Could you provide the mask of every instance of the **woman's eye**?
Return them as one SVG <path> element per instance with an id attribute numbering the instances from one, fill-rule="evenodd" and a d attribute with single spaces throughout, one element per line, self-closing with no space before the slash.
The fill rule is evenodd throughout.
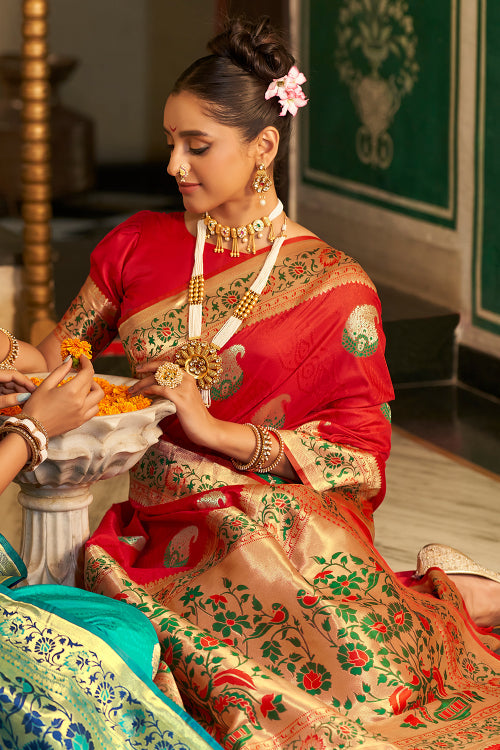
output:
<path id="1" fill-rule="evenodd" d="M 192 147 L 189 149 L 191 154 L 196 155 L 200 155 L 207 151 L 209 149 L 209 145 L 208 145 L 198 148 L 194 148 Z"/>

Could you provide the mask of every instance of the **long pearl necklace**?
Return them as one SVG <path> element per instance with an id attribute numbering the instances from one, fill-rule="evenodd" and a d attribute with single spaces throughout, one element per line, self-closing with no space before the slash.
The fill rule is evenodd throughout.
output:
<path id="1" fill-rule="evenodd" d="M 222 361 L 218 352 L 232 337 L 255 306 L 268 280 L 286 236 L 286 216 L 280 234 L 274 238 L 273 244 L 257 277 L 240 300 L 234 312 L 215 335 L 210 343 L 201 341 L 202 316 L 204 295 L 203 256 L 208 232 L 204 219 L 198 220 L 194 262 L 189 287 L 189 306 L 188 341 L 176 349 L 175 362 L 196 378 L 205 404 L 210 405 L 210 388 L 220 380 L 222 372 Z M 269 215 L 270 223 L 283 212 L 283 204 L 279 200 L 277 205 Z"/>

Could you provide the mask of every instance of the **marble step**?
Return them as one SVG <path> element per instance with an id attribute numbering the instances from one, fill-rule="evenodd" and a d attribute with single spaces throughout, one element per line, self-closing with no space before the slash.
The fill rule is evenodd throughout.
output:
<path id="1" fill-rule="evenodd" d="M 392 288 L 378 285 L 378 290 L 382 305 L 382 313 L 383 325 L 386 337 L 386 357 L 393 384 L 449 380 L 454 374 L 455 330 L 459 321 L 458 313 L 415 296 L 401 292 Z"/>

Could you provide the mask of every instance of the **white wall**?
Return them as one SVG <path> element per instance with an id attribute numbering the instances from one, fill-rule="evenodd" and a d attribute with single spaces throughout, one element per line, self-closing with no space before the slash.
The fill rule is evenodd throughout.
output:
<path id="1" fill-rule="evenodd" d="M 138 162 L 163 157 L 162 122 L 162 109 L 166 96 L 177 76 L 195 57 L 205 54 L 205 44 L 214 31 L 214 0 L 51 0 L 49 4 L 49 50 L 54 53 L 74 55 L 80 59 L 79 67 L 61 88 L 61 98 L 64 104 L 91 117 L 96 124 L 98 162 Z M 21 14 L 22 4 L 20 0 L 0 0 L 0 52 L 21 50 Z"/>

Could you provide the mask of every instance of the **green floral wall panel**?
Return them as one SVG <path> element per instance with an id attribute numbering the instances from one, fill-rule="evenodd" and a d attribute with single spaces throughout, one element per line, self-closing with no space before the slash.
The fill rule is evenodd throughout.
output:
<path id="1" fill-rule="evenodd" d="M 500 154 L 498 145 L 500 136 L 499 124 L 500 120 L 500 49 L 498 45 L 500 30 L 500 2 L 496 0 L 479 0 L 477 91 L 476 204 L 476 223 L 473 271 L 473 322 L 481 328 L 500 334 L 500 232 L 499 228 Z"/>
<path id="2" fill-rule="evenodd" d="M 458 0 L 303 0 L 303 45 L 310 103 L 305 110 L 302 177 L 305 182 L 450 226 L 455 224 L 456 192 L 456 169 Z"/>

